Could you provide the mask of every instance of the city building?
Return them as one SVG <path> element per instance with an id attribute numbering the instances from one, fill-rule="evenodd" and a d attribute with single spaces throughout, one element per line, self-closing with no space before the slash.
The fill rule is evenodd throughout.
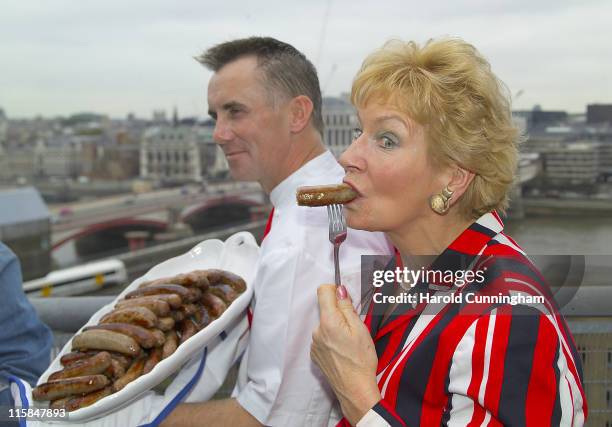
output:
<path id="1" fill-rule="evenodd" d="M 346 98 L 323 97 L 322 114 L 324 125 L 324 133 L 323 137 L 324 143 L 337 158 L 341 155 L 344 150 L 349 146 L 352 141 L 353 132 L 357 124 L 357 120 L 354 108 Z"/>
<path id="2" fill-rule="evenodd" d="M 227 167 L 222 154 L 212 138 L 213 128 L 209 126 L 186 126 L 182 125 L 174 126 L 165 125 L 153 127 L 146 130 L 143 136 L 140 147 L 140 178 L 149 179 L 172 183 L 201 182 L 209 178 L 215 178 L 227 171 Z"/>
<path id="3" fill-rule="evenodd" d="M 513 114 L 515 121 L 518 120 L 524 121 L 526 130 L 531 133 L 534 130 L 545 128 L 549 126 L 555 126 L 567 123 L 569 117 L 567 112 L 563 111 L 554 111 L 542 110 L 540 106 L 536 105 L 532 110 L 514 111 Z"/>
<path id="4" fill-rule="evenodd" d="M 90 171 L 91 167 L 91 162 L 83 162 L 82 149 L 83 143 L 74 138 L 70 135 L 60 135 L 44 141 L 40 141 L 33 150 L 34 158 L 34 175 L 41 177 L 48 177 L 71 178 L 75 179 L 83 174 L 85 165 Z"/>
<path id="5" fill-rule="evenodd" d="M 44 276 L 51 270 L 50 247 L 50 214 L 38 191 L 32 187 L 13 189 L 0 191 L 0 206 L 10 206 L 10 209 L 0 209 L 0 240 L 13 250 L 20 259 L 24 280 L 28 280 Z"/>
<path id="6" fill-rule="evenodd" d="M 6 142 L 7 142 L 8 122 L 7 116 L 2 108 L 0 108 L 0 147 L 5 146 Z"/>
<path id="7" fill-rule="evenodd" d="M 588 124 L 607 123 L 612 124 L 612 104 L 588 104 L 587 107 L 587 112 L 586 121 Z"/>
<path id="8" fill-rule="evenodd" d="M 584 185 L 588 186 L 595 185 L 603 172 L 601 168 L 600 157 L 600 153 L 601 143 L 584 141 L 585 142 L 561 143 L 554 145 L 549 145 L 542 154 L 543 158 L 543 166 L 545 177 L 550 184 L 555 185 Z"/>

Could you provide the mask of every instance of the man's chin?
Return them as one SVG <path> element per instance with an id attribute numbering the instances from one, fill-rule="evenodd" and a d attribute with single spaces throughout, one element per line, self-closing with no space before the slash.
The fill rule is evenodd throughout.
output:
<path id="1" fill-rule="evenodd" d="M 248 173 L 244 171 L 237 169 L 231 169 L 230 167 L 230 174 L 233 180 L 243 182 L 248 182 L 257 181 L 256 177 L 253 176 L 253 174 Z"/>

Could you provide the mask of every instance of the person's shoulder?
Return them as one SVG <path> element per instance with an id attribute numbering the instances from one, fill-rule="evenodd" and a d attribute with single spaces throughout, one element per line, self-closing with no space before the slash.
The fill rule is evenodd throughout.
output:
<path id="1" fill-rule="evenodd" d="M 14 252 L 7 246 L 2 242 L 0 240 L 0 271 L 1 271 L 9 264 L 15 261 L 17 257 L 16 256 Z"/>

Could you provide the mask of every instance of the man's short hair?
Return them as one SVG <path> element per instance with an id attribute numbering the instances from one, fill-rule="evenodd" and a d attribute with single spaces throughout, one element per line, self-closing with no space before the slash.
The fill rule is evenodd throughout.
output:
<path id="1" fill-rule="evenodd" d="M 229 63 L 246 56 L 256 56 L 258 63 L 258 67 L 261 71 L 266 83 L 273 87 L 279 93 L 289 98 L 301 95 L 309 97 L 313 104 L 312 118 L 314 126 L 322 136 L 324 128 L 322 114 L 322 99 L 319 82 L 316 70 L 312 63 L 299 51 L 290 45 L 270 37 L 251 37 L 225 42 L 211 47 L 195 59 L 209 69 L 216 72 Z"/>

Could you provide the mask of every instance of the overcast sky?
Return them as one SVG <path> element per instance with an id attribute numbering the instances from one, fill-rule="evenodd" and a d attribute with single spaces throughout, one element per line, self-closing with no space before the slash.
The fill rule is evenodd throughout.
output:
<path id="1" fill-rule="evenodd" d="M 494 70 L 514 94 L 523 93 L 514 100 L 514 109 L 530 109 L 537 103 L 543 108 L 583 112 L 587 103 L 612 103 L 612 2 L 608 0 L 567 1 L 563 0 L 455 0 L 451 1 L 361 0 L 312 0 L 308 1 L 266 0 L 253 1 L 161 0 L 11 0 L 2 2 L 0 9 L 0 105 L 9 117 L 66 115 L 82 111 L 98 112 L 122 118 L 130 111 L 141 117 L 150 117 L 154 109 L 172 110 L 175 105 L 181 116 L 206 114 L 206 87 L 210 74 L 191 58 L 215 43 L 249 35 L 269 35 L 290 43 L 305 53 L 317 66 L 324 95 L 335 95 L 349 90 L 352 78 L 365 56 L 392 37 L 423 42 L 429 38 L 447 35 L 458 36 L 475 45 L 490 61 Z"/>

